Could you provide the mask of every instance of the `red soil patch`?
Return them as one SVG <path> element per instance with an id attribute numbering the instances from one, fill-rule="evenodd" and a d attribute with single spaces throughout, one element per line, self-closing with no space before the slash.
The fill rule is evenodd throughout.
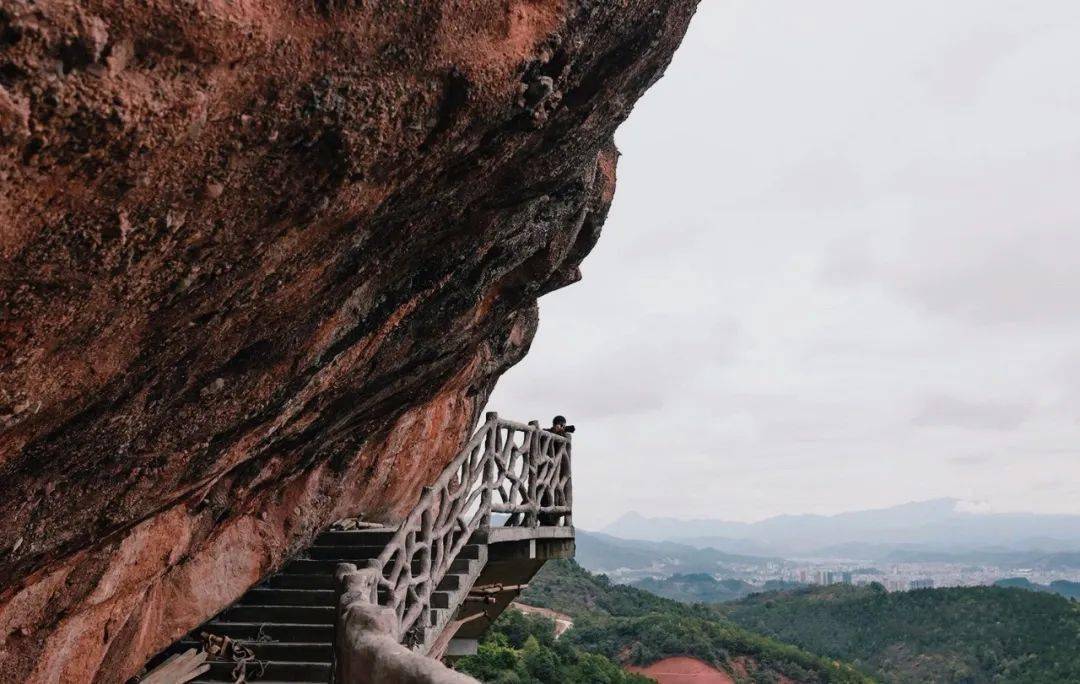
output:
<path id="1" fill-rule="evenodd" d="M 735 680 L 729 675 L 698 659 L 684 656 L 664 658 L 646 667 L 633 666 L 626 668 L 628 671 L 642 674 L 655 680 L 660 684 L 735 684 Z"/>

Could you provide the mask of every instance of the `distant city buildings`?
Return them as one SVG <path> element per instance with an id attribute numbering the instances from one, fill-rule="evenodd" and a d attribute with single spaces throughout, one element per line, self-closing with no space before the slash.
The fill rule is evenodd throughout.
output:
<path id="1" fill-rule="evenodd" d="M 762 591 L 769 590 L 768 583 L 778 581 L 808 585 L 825 586 L 839 584 L 858 586 L 877 584 L 892 592 L 937 588 L 972 586 L 990 586 L 1002 578 L 1023 577 L 1033 583 L 1047 585 L 1056 580 L 1080 581 L 1080 570 L 1049 570 L 949 562 L 906 562 L 875 565 L 865 560 L 843 559 L 805 559 L 799 560 L 719 563 L 709 574 L 718 580 L 738 579 Z M 608 569 L 589 568 L 607 573 L 614 582 L 631 583 L 645 577 L 661 578 L 688 571 L 678 560 L 659 559 L 649 567 Z"/>
<path id="2" fill-rule="evenodd" d="M 856 581 L 855 574 L 849 570 L 813 569 L 815 570 L 800 569 L 781 575 L 780 579 L 787 581 L 825 586 L 839 583 L 848 584 L 868 584 L 869 580 Z"/>

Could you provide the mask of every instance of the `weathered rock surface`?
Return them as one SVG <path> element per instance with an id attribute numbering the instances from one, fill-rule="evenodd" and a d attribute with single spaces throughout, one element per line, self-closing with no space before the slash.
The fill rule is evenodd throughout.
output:
<path id="1" fill-rule="evenodd" d="M 388 521 L 401 515 L 464 442 L 497 377 L 526 352 L 537 324 L 536 297 L 578 279 L 578 266 L 597 238 L 614 190 L 614 129 L 640 94 L 660 75 L 684 31 L 697 0 L 367 0 L 0 1 L 0 573 L 0 681 L 119 682 L 136 673 L 149 656 L 227 604 L 336 518 L 351 512 Z"/>

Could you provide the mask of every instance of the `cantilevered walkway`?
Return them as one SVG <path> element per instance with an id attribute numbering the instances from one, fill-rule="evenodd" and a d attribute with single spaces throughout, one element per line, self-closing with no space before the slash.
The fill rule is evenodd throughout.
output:
<path id="1" fill-rule="evenodd" d="M 538 423 L 518 424 L 489 413 L 483 425 L 435 482 L 424 488 L 419 502 L 397 527 L 360 527 L 337 524 L 316 538 L 314 545 L 242 596 L 239 600 L 152 661 L 150 673 L 170 656 L 186 652 L 195 663 L 191 674 L 169 674 L 161 681 L 230 682 L 294 682 L 352 684 L 356 682 L 458 682 L 471 680 L 446 669 L 437 660 L 473 653 L 479 637 L 548 559 L 571 557 L 574 549 L 570 438 L 540 429 Z M 174 659 L 172 669 L 187 667 Z"/>

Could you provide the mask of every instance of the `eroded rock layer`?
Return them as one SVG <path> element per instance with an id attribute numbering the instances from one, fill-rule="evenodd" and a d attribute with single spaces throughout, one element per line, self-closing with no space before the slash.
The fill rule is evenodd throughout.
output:
<path id="1" fill-rule="evenodd" d="M 537 324 L 536 297 L 578 279 L 578 265 L 596 241 L 614 190 L 614 130 L 639 95 L 660 75 L 684 31 L 696 0 L 220 0 L 120 2 L 116 0 L 0 0 L 0 589 L 0 680 L 41 682 L 120 682 L 137 672 L 148 657 L 227 604 L 299 548 L 329 521 L 348 513 L 392 522 L 461 447 L 498 376 L 526 352 Z"/>

